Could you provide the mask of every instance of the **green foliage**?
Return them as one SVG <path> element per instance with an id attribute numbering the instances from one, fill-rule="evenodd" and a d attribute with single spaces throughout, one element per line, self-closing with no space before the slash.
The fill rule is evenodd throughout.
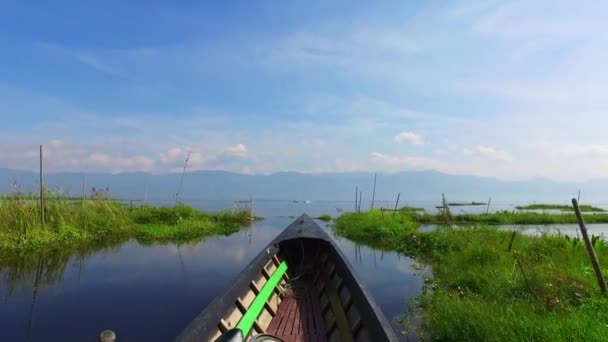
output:
<path id="1" fill-rule="evenodd" d="M 424 208 L 408 206 L 405 206 L 401 208 L 398 210 L 404 213 L 409 213 L 424 212 L 425 210 Z"/>
<path id="2" fill-rule="evenodd" d="M 563 224 L 578 223 L 574 213 L 562 214 L 555 214 L 536 212 L 502 211 L 494 213 L 482 214 L 462 214 L 454 215 L 441 209 L 439 213 L 435 214 L 421 213 L 423 214 L 412 213 L 411 218 L 418 223 L 427 224 L 444 224 L 448 223 L 457 224 L 471 224 L 494 225 L 523 224 Z M 608 223 L 608 213 L 596 213 L 583 216 L 586 223 Z"/>
<path id="3" fill-rule="evenodd" d="M 511 252 L 507 252 L 512 233 L 488 226 L 441 227 L 429 233 L 417 231 L 412 224 L 398 224 L 394 221 L 410 218 L 409 214 L 398 215 L 387 224 L 388 217 L 381 218 L 374 214 L 346 214 L 336 220 L 336 233 L 353 240 L 379 248 L 390 249 L 411 256 L 432 266 L 433 276 L 425 287 L 424 293 L 419 299 L 419 305 L 423 308 L 425 321 L 424 330 L 435 341 L 566 341 L 579 340 L 602 341 L 608 336 L 608 299 L 600 295 L 584 245 L 579 240 L 560 236 L 532 236 L 516 235 Z M 594 245 L 604 270 L 608 264 L 608 248 L 602 239 L 594 239 Z"/>
<path id="4" fill-rule="evenodd" d="M 132 237 L 147 241 L 159 240 L 164 241 L 176 240 L 181 241 L 214 234 L 228 234 L 237 230 L 244 224 L 251 221 L 248 211 L 223 211 L 216 213 L 205 213 L 183 204 L 170 207 L 154 207 L 146 205 L 130 209 L 123 204 L 107 197 L 107 191 L 95 189 L 93 199 L 75 200 L 57 192 L 45 191 L 45 225 L 41 224 L 39 203 L 37 198 L 19 193 L 0 199 L 0 256 L 4 257 L 14 254 L 21 254 L 31 251 L 45 249 L 72 248 L 79 245 L 109 241 L 122 240 Z"/>
<path id="5" fill-rule="evenodd" d="M 361 213 L 346 213 L 340 216 L 336 221 L 336 230 L 339 234 L 355 241 L 364 240 L 368 241 L 378 247 L 386 247 L 392 241 L 398 238 L 406 232 L 414 231 L 418 226 L 411 220 L 409 216 L 399 212 L 395 215 L 391 212 L 384 212 L 380 210 L 371 210 L 373 211 Z"/>
<path id="6" fill-rule="evenodd" d="M 531 205 L 521 206 L 517 206 L 516 209 L 521 210 L 550 210 L 571 211 L 575 211 L 572 205 L 548 204 L 533 204 Z M 601 208 L 588 205 L 579 205 L 579 209 L 583 212 L 606 212 L 606 210 Z"/>
<path id="7" fill-rule="evenodd" d="M 152 224 L 150 223 L 173 225 L 185 220 L 198 219 L 203 218 L 204 214 L 192 207 L 182 204 L 178 204 L 170 207 L 155 207 L 147 205 L 144 205 L 136 207 L 131 210 L 130 215 L 134 223 L 145 224 Z"/>
<path id="8" fill-rule="evenodd" d="M 316 217 L 316 219 L 326 222 L 330 222 L 332 219 L 332 217 L 328 214 L 323 214 L 318 217 Z"/>

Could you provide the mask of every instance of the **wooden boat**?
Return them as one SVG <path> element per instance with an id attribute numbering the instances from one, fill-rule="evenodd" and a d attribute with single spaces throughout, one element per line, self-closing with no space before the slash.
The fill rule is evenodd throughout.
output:
<path id="1" fill-rule="evenodd" d="M 308 216 L 304 214 L 290 225 L 261 252 L 241 273 L 231 286 L 194 319 L 175 341 L 191 341 L 397 341 L 396 337 L 389 323 L 368 292 L 356 276 L 350 264 L 329 236 Z"/>

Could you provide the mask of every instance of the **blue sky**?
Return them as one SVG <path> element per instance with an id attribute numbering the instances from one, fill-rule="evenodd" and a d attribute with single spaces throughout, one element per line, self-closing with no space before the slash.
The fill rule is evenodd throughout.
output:
<path id="1" fill-rule="evenodd" d="M 608 169 L 608 115 L 607 24 L 603 18 L 608 6 L 604 2 L 532 1 L 384 1 L 380 3 L 345 1 L 174 2 L 170 1 L 54 1 L 45 4 L 0 0 L 0 119 L 1 167 L 36 169 L 38 144 L 44 144 L 49 171 L 148 171 L 158 173 L 179 171 L 188 152 L 192 153 L 188 169 L 218 169 L 246 173 L 301 172 L 436 170 L 448 173 L 492 176 L 504 179 L 549 178 L 559 180 L 605 179 Z"/>

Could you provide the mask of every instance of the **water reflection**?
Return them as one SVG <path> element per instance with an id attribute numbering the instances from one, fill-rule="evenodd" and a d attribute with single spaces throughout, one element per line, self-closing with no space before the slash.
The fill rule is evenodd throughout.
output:
<path id="1" fill-rule="evenodd" d="M 144 245 L 134 240 L 106 245 L 99 249 L 85 248 L 75 251 L 60 250 L 42 255 L 26 255 L 6 261 L 0 266 L 0 288 L 4 296 L 4 303 L 0 307 L 0 340 L 14 341 L 27 340 L 91 340 L 102 330 L 110 328 L 116 331 L 121 340 L 169 340 L 176 336 L 208 303 L 225 289 L 251 259 L 290 223 L 293 219 L 276 217 L 255 223 L 230 236 L 222 236 L 189 243 Z M 395 253 L 379 251 L 339 237 L 334 237 L 339 247 L 347 257 L 388 318 L 394 320 L 407 311 L 407 298 L 419 295 L 422 279 L 412 266 L 412 261 Z"/>

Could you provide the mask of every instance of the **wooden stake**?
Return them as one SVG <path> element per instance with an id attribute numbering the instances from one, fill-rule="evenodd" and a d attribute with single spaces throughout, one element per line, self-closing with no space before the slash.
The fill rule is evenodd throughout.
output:
<path id="1" fill-rule="evenodd" d="M 250 208 L 250 216 L 252 222 L 254 219 L 253 202 L 253 197 L 251 193 L 250 196 L 250 202 L 249 200 Z"/>
<path id="2" fill-rule="evenodd" d="M 355 196 L 355 214 L 358 210 L 358 196 L 359 194 L 358 187 L 356 187 Z"/>
<path id="3" fill-rule="evenodd" d="M 393 215 L 395 215 L 397 210 L 400 197 L 400 193 L 398 193 L 398 195 L 395 206 Z"/>
<path id="4" fill-rule="evenodd" d="M 488 201 L 487 208 L 485 213 L 488 214 L 489 212 L 490 205 L 491 203 L 491 196 Z"/>
<path id="5" fill-rule="evenodd" d="M 83 223 L 85 230 L 87 225 L 86 218 L 86 210 L 85 206 L 86 196 L 86 180 L 84 175 L 83 174 L 82 185 L 82 201 L 83 219 Z"/>
<path id="6" fill-rule="evenodd" d="M 40 204 L 40 214 L 41 224 L 43 227 L 45 223 L 44 202 L 44 195 L 43 174 L 43 157 L 42 146 L 41 144 L 39 148 L 40 168 L 39 176 L 40 190 L 40 200 L 39 198 Z"/>
<path id="7" fill-rule="evenodd" d="M 374 173 L 374 181 L 372 197 L 371 205 L 370 207 L 370 211 L 373 210 L 375 198 L 376 185 L 377 175 L 378 174 Z"/>
<path id="8" fill-rule="evenodd" d="M 183 181 L 187 166 L 191 155 L 191 151 L 189 151 L 185 160 L 185 161 L 182 174 L 181 175 L 179 184 L 177 192 L 175 196 L 176 200 L 176 204 L 179 204 L 179 198 L 181 190 L 183 183 Z"/>
<path id="9" fill-rule="evenodd" d="M 510 242 L 508 248 L 508 252 L 510 252 L 512 248 L 513 243 L 516 236 L 516 231 L 513 231 Z"/>
<path id="10" fill-rule="evenodd" d="M 585 244 L 593 266 L 600 289 L 603 294 L 606 294 L 607 290 L 606 283 L 600 267 L 598 259 L 593 247 L 592 243 L 589 238 L 585 224 L 576 199 L 572 199 L 572 203 L 574 207 L 575 212 Z"/>

